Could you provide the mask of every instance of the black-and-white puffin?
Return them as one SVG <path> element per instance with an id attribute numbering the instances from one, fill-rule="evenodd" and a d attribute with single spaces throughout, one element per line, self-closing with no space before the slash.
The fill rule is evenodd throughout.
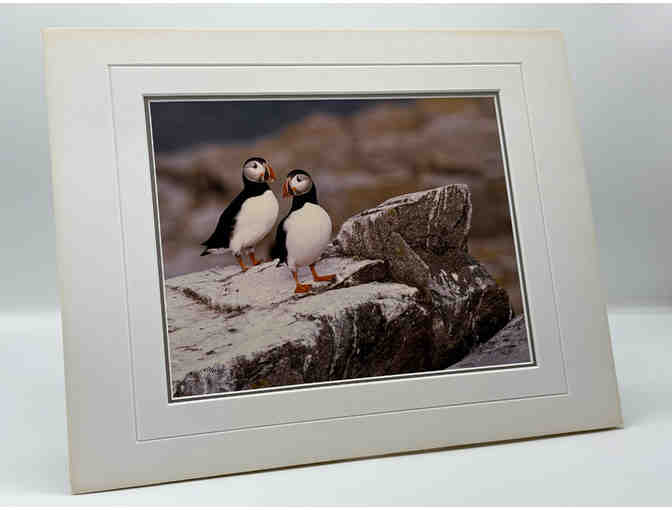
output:
<path id="1" fill-rule="evenodd" d="M 253 157 L 244 161 L 242 169 L 243 189 L 222 213 L 213 234 L 202 245 L 206 247 L 200 256 L 225 250 L 230 249 L 236 258 L 244 273 L 247 269 L 242 257 L 243 253 L 248 253 L 253 264 L 257 266 L 260 262 L 255 257 L 255 245 L 261 241 L 272 229 L 277 219 L 279 208 L 277 199 L 267 182 L 276 180 L 273 169 L 265 159 L 258 157 Z"/>
<path id="2" fill-rule="evenodd" d="M 315 269 L 315 263 L 322 253 L 330 240 L 332 232 L 332 223 L 328 214 L 318 203 L 316 186 L 310 175 L 303 170 L 295 169 L 290 172 L 284 181 L 282 189 L 283 198 L 292 197 L 292 204 L 289 213 L 280 223 L 278 227 L 274 246 L 271 254 L 272 258 L 279 258 L 278 265 L 285 262 L 291 271 L 296 283 L 295 293 L 304 293 L 310 291 L 312 285 L 299 283 L 297 268 L 304 266 L 309 266 L 315 281 L 332 281 L 336 275 L 318 275 Z"/>

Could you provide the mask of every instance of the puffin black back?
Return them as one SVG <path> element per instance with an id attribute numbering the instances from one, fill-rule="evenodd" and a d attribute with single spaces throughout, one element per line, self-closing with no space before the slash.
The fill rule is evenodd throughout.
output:
<path id="1" fill-rule="evenodd" d="M 265 182 L 253 182 L 248 180 L 243 177 L 244 188 L 225 209 L 221 214 L 215 230 L 209 238 L 200 245 L 206 247 L 201 256 L 208 255 L 210 249 L 222 249 L 229 248 L 230 238 L 236 223 L 236 219 L 245 201 L 250 198 L 259 196 L 272 188 Z"/>

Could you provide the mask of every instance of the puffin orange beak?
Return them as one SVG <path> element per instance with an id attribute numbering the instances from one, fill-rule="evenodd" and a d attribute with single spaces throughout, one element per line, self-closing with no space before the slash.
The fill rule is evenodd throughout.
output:
<path id="1" fill-rule="evenodd" d="M 270 166 L 272 165 L 268 165 L 267 167 L 269 171 L 270 178 L 269 179 L 270 182 L 274 182 L 276 180 L 276 176 L 272 167 Z"/>
<path id="2" fill-rule="evenodd" d="M 291 196 L 291 194 L 289 190 L 288 180 L 285 180 L 282 187 L 282 194 L 283 198 L 286 198 Z"/>

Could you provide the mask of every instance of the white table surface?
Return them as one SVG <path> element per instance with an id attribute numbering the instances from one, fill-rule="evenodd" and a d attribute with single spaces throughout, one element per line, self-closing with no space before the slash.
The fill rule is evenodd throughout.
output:
<path id="1" fill-rule="evenodd" d="M 141 505 L 145 504 L 290 505 L 575 505 L 672 504 L 672 308 L 612 309 L 609 317 L 626 428 L 481 446 L 254 473 L 76 496 L 68 495 L 67 456 L 62 351 L 57 314 L 0 316 L 0 373 L 5 401 L 0 422 L 0 504 Z"/>

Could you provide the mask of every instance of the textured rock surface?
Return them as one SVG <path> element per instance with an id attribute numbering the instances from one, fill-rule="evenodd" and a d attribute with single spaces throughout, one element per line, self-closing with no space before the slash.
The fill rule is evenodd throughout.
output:
<path id="1" fill-rule="evenodd" d="M 316 284 L 308 295 L 295 295 L 293 278 L 285 266 L 277 267 L 275 262 L 262 264 L 242 273 L 237 265 L 218 268 L 166 280 L 166 291 L 173 391 L 178 396 L 443 369 L 461 359 L 477 344 L 489 339 L 510 321 L 511 309 L 507 294 L 466 251 L 471 215 L 470 191 L 464 186 L 455 185 L 393 198 L 348 220 L 317 267 L 318 272 L 338 274 L 334 282 Z M 303 281 L 312 280 L 306 267 L 298 274 Z"/>
<path id="2" fill-rule="evenodd" d="M 255 309 L 269 308 L 291 299 L 304 299 L 312 294 L 294 296 L 294 281 L 289 270 L 285 266 L 278 268 L 273 261 L 251 268 L 243 274 L 238 266 L 228 266 L 204 271 L 170 279 L 166 282 L 167 289 L 177 291 L 208 306 L 214 310 L 224 313 L 238 312 Z M 335 282 L 313 283 L 314 292 L 319 292 L 377 281 L 386 281 L 388 273 L 387 266 L 383 260 L 368 260 L 345 257 L 332 257 L 319 262 L 316 267 L 321 274 L 338 274 Z M 305 281 L 313 281 L 309 270 L 302 268 L 299 276 Z"/>
<path id="3" fill-rule="evenodd" d="M 341 252 L 369 258 L 387 258 L 392 256 L 389 244 L 391 234 L 396 233 L 400 234 L 411 249 L 428 251 L 437 254 L 442 254 L 451 249 L 466 250 L 467 238 L 471 225 L 471 197 L 467 185 L 452 185 L 403 195 L 385 201 L 376 207 L 365 210 L 345 221 L 334 243 Z"/>
<path id="4" fill-rule="evenodd" d="M 382 259 L 388 262 L 392 279 L 419 288 L 431 303 L 435 333 L 434 366 L 444 367 L 462 357 L 473 344 L 491 337 L 510 319 L 512 313 L 507 293 L 495 282 L 485 269 L 467 253 L 467 242 L 471 224 L 472 209 L 469 189 L 463 185 L 450 185 L 423 192 L 408 194 L 388 200 L 376 207 L 359 213 L 344 223 L 331 248 L 331 253 Z"/>
<path id="5" fill-rule="evenodd" d="M 313 294 L 296 298 L 292 296 L 278 297 L 264 307 L 230 309 L 203 303 L 194 294 L 168 290 L 169 306 L 177 318 L 170 323 L 171 365 L 176 396 L 249 389 L 419 371 L 429 369 L 431 364 L 432 328 L 430 314 L 417 299 L 418 290 L 401 284 L 373 282 L 349 288 L 320 288 Z M 293 288 L 291 276 L 286 285 Z M 197 318 L 198 331 L 193 327 Z"/>
<path id="6" fill-rule="evenodd" d="M 476 345 L 468 355 L 450 368 L 469 368 L 529 362 L 531 358 L 527 334 L 525 319 L 523 315 L 519 315 L 493 337 L 484 343 Z"/>

